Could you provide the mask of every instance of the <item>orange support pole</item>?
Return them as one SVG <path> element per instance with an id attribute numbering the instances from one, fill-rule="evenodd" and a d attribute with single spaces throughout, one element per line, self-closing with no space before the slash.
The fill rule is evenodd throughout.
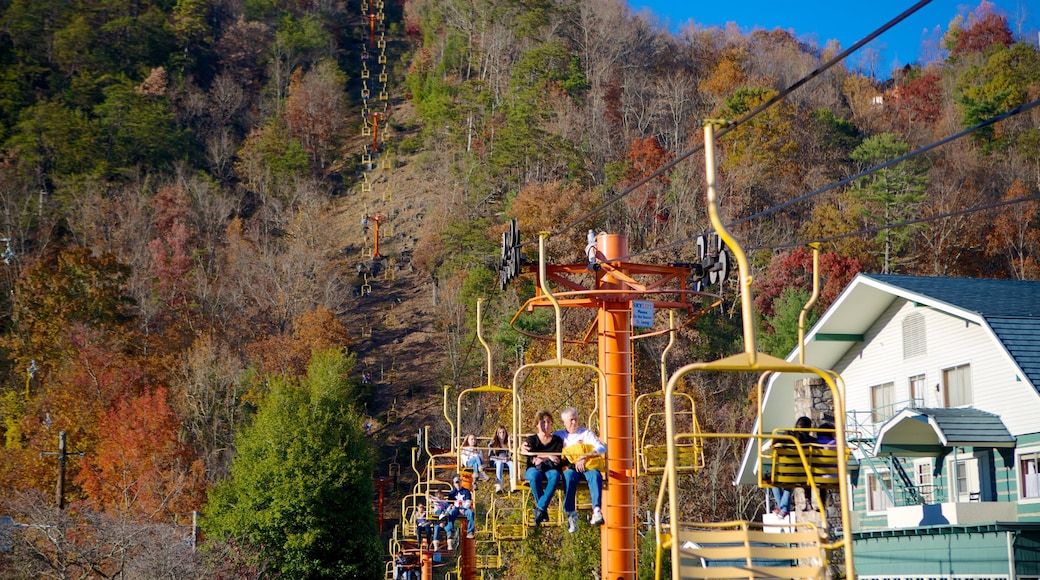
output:
<path id="1" fill-rule="evenodd" d="M 476 541 L 467 537 L 466 533 L 462 532 L 460 535 L 462 566 L 461 567 L 461 580 L 475 580 L 477 575 L 476 560 Z M 464 527 L 465 525 L 465 520 L 461 520 Z"/>
<path id="2" fill-rule="evenodd" d="M 380 220 L 374 220 L 375 225 L 374 230 L 374 242 L 373 257 L 376 258 L 381 257 L 379 250 L 379 234 Z"/>
<path id="3" fill-rule="evenodd" d="M 381 256 L 379 249 L 379 244 L 380 236 L 379 232 L 380 224 L 388 219 L 386 215 L 379 213 L 377 213 L 367 217 L 374 223 L 374 236 L 373 251 L 372 258 L 380 258 Z"/>
<path id="4" fill-rule="evenodd" d="M 596 335 L 598 346 L 598 368 L 602 371 L 604 384 L 598 394 L 599 434 L 607 448 L 607 461 L 601 505 L 604 521 L 601 530 L 601 579 L 606 580 L 636 580 L 638 555 L 636 520 L 634 394 L 632 366 L 632 301 L 645 294 L 663 293 L 666 283 L 682 297 L 653 301 L 654 307 L 669 309 L 682 308 L 694 316 L 693 304 L 686 300 L 685 278 L 691 274 L 692 268 L 680 266 L 655 266 L 622 261 L 628 254 L 627 236 L 620 234 L 600 233 L 595 239 L 596 254 L 593 262 L 555 266 L 550 273 L 557 281 L 566 285 L 573 295 L 583 295 L 583 298 L 572 298 L 564 307 L 597 308 Z M 595 286 L 585 293 L 582 284 L 566 277 L 570 275 L 587 276 L 590 269 L 596 272 Z M 527 305 L 545 307 L 555 303 L 536 296 Z M 657 277 L 654 282 L 636 282 L 647 277 Z"/>
<path id="5" fill-rule="evenodd" d="M 432 552 L 428 549 L 424 547 L 421 553 L 421 580 L 432 580 L 433 576 L 433 561 Z"/>
<path id="6" fill-rule="evenodd" d="M 605 426 L 607 453 L 607 483 L 602 497 L 604 521 L 601 531 L 601 550 L 602 578 L 612 580 L 635 580 L 637 555 L 635 520 L 635 497 L 633 445 L 631 314 L 630 296 L 612 295 L 602 299 L 598 314 L 599 344 L 599 364 L 606 378 L 605 393 L 601 394 L 601 425 Z M 628 254 L 627 237 L 621 234 L 601 234 L 597 238 L 597 249 L 607 262 L 622 258 Z M 601 277 L 598 287 L 602 289 L 619 289 L 623 286 L 608 273 Z"/>
<path id="7" fill-rule="evenodd" d="M 381 534 L 384 528 L 384 512 L 385 486 L 389 483 L 387 478 L 381 476 L 375 480 L 375 483 L 378 488 L 378 495 L 377 518 L 378 528 Z"/>
<path id="8" fill-rule="evenodd" d="M 372 145 L 372 153 L 379 153 L 378 139 L 379 120 L 385 120 L 387 115 L 381 112 L 375 112 L 370 115 L 373 122 L 373 127 L 372 134 L 373 138 Z"/>

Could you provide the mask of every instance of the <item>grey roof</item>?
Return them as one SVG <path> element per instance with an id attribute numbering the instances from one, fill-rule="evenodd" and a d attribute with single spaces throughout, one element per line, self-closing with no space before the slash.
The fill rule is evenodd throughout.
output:
<path id="1" fill-rule="evenodd" d="M 921 294 L 951 305 L 986 317 L 1027 318 L 1040 319 L 1040 281 L 1028 281 L 1001 279 L 983 279 L 866 274 L 865 276 L 912 292 Z"/>
<path id="2" fill-rule="evenodd" d="M 895 275 L 866 275 L 868 277 L 938 301 L 982 317 L 1034 387 L 1040 391 L 1040 281 L 903 276 Z"/>
<path id="3" fill-rule="evenodd" d="M 906 408 L 883 425 L 879 431 L 875 447 L 877 455 L 891 453 L 895 455 L 918 456 L 937 456 L 942 450 L 958 446 L 965 446 L 985 448 L 1013 447 L 1016 441 L 998 415 L 973 408 Z"/>

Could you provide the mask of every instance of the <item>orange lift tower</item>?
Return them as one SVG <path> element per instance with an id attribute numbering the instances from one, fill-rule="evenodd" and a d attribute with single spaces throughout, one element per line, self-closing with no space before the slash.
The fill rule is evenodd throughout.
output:
<path id="1" fill-rule="evenodd" d="M 373 126 L 372 129 L 372 153 L 379 153 L 378 138 L 379 125 L 380 121 L 384 121 L 384 125 L 387 118 L 387 113 L 377 111 L 369 114 L 369 117 L 372 121 Z"/>
<path id="2" fill-rule="evenodd" d="M 634 313 L 639 326 L 652 326 L 653 309 L 685 309 L 690 315 L 684 326 L 688 325 L 707 309 L 696 308 L 692 300 L 696 297 L 718 299 L 717 295 L 686 289 L 686 279 L 692 275 L 698 278 L 702 268 L 700 264 L 661 266 L 622 261 L 628 255 L 627 236 L 619 234 L 588 232 L 587 262 L 564 265 L 545 265 L 544 260 L 544 244 L 548 233 L 541 233 L 538 292 L 521 310 L 529 310 L 538 307 L 554 307 L 552 301 L 565 308 L 596 308 L 597 316 L 582 338 L 568 342 L 590 343 L 595 335 L 598 346 L 598 365 L 605 376 L 605 387 L 599 395 L 598 405 L 601 436 L 607 447 L 607 466 L 601 507 L 605 522 L 601 529 L 601 577 L 605 580 L 635 580 L 637 576 L 637 538 L 633 417 L 632 332 Z M 500 281 L 502 287 L 520 271 L 519 237 L 514 219 L 509 231 L 503 234 L 503 269 Z M 549 280 L 566 289 L 547 295 L 544 285 Z M 639 339 L 677 330 L 670 328 L 640 334 Z M 575 280 L 586 279 L 590 272 L 595 276 L 591 287 L 585 287 Z M 645 325 L 647 314 L 651 323 Z"/>
<path id="3" fill-rule="evenodd" d="M 374 223 L 374 241 L 372 258 L 378 258 L 382 257 L 379 251 L 379 241 L 380 237 L 379 232 L 380 224 L 390 219 L 385 214 L 377 213 L 365 215 L 363 219 L 363 223 L 366 227 L 369 222 Z"/>
<path id="4" fill-rule="evenodd" d="M 378 18 L 376 13 L 372 12 L 370 7 L 370 12 L 366 16 L 367 21 L 368 19 L 370 29 L 370 33 L 369 48 L 375 47 L 375 25 Z M 371 8 L 372 2 L 369 3 Z"/>

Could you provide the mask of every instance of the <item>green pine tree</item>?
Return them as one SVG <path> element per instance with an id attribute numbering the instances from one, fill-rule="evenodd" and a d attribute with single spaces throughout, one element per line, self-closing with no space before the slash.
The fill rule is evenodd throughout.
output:
<path id="1" fill-rule="evenodd" d="M 360 426 L 360 416 L 353 405 L 357 397 L 356 387 L 347 377 L 354 364 L 353 358 L 334 349 L 315 355 L 300 385 L 285 377 L 271 377 L 270 390 L 261 403 L 254 422 L 239 435 L 230 478 L 213 489 L 202 526 L 212 542 L 230 541 L 254 546 L 273 571 L 287 578 L 376 578 L 382 575 L 381 547 L 372 504 L 373 491 L 371 451 Z"/>
<path id="2" fill-rule="evenodd" d="M 901 254 L 910 245 L 915 226 L 907 226 L 895 228 L 886 226 L 904 221 L 918 214 L 918 206 L 925 200 L 928 181 L 926 170 L 916 158 L 904 161 L 873 173 L 861 179 L 850 192 L 863 203 L 860 213 L 868 225 L 881 228 L 875 240 L 882 248 L 883 273 L 890 273 L 899 262 Z M 851 157 L 867 166 L 874 166 L 899 157 L 910 151 L 910 145 L 892 133 L 882 133 L 866 139 L 852 152 Z"/>

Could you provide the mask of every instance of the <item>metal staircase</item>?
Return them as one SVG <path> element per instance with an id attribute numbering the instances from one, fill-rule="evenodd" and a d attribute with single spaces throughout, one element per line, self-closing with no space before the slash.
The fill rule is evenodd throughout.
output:
<path id="1" fill-rule="evenodd" d="M 869 469 L 878 482 L 885 483 L 884 490 L 892 505 L 920 505 L 928 502 L 914 480 L 906 470 L 901 459 L 892 455 L 878 456 L 875 448 L 878 428 L 882 425 L 873 421 L 873 412 L 847 411 L 847 419 L 849 444 L 860 463 L 862 469 Z M 887 467 L 891 477 L 884 478 L 878 470 L 883 466 Z M 911 406 L 912 402 L 908 402 L 902 406 Z"/>

